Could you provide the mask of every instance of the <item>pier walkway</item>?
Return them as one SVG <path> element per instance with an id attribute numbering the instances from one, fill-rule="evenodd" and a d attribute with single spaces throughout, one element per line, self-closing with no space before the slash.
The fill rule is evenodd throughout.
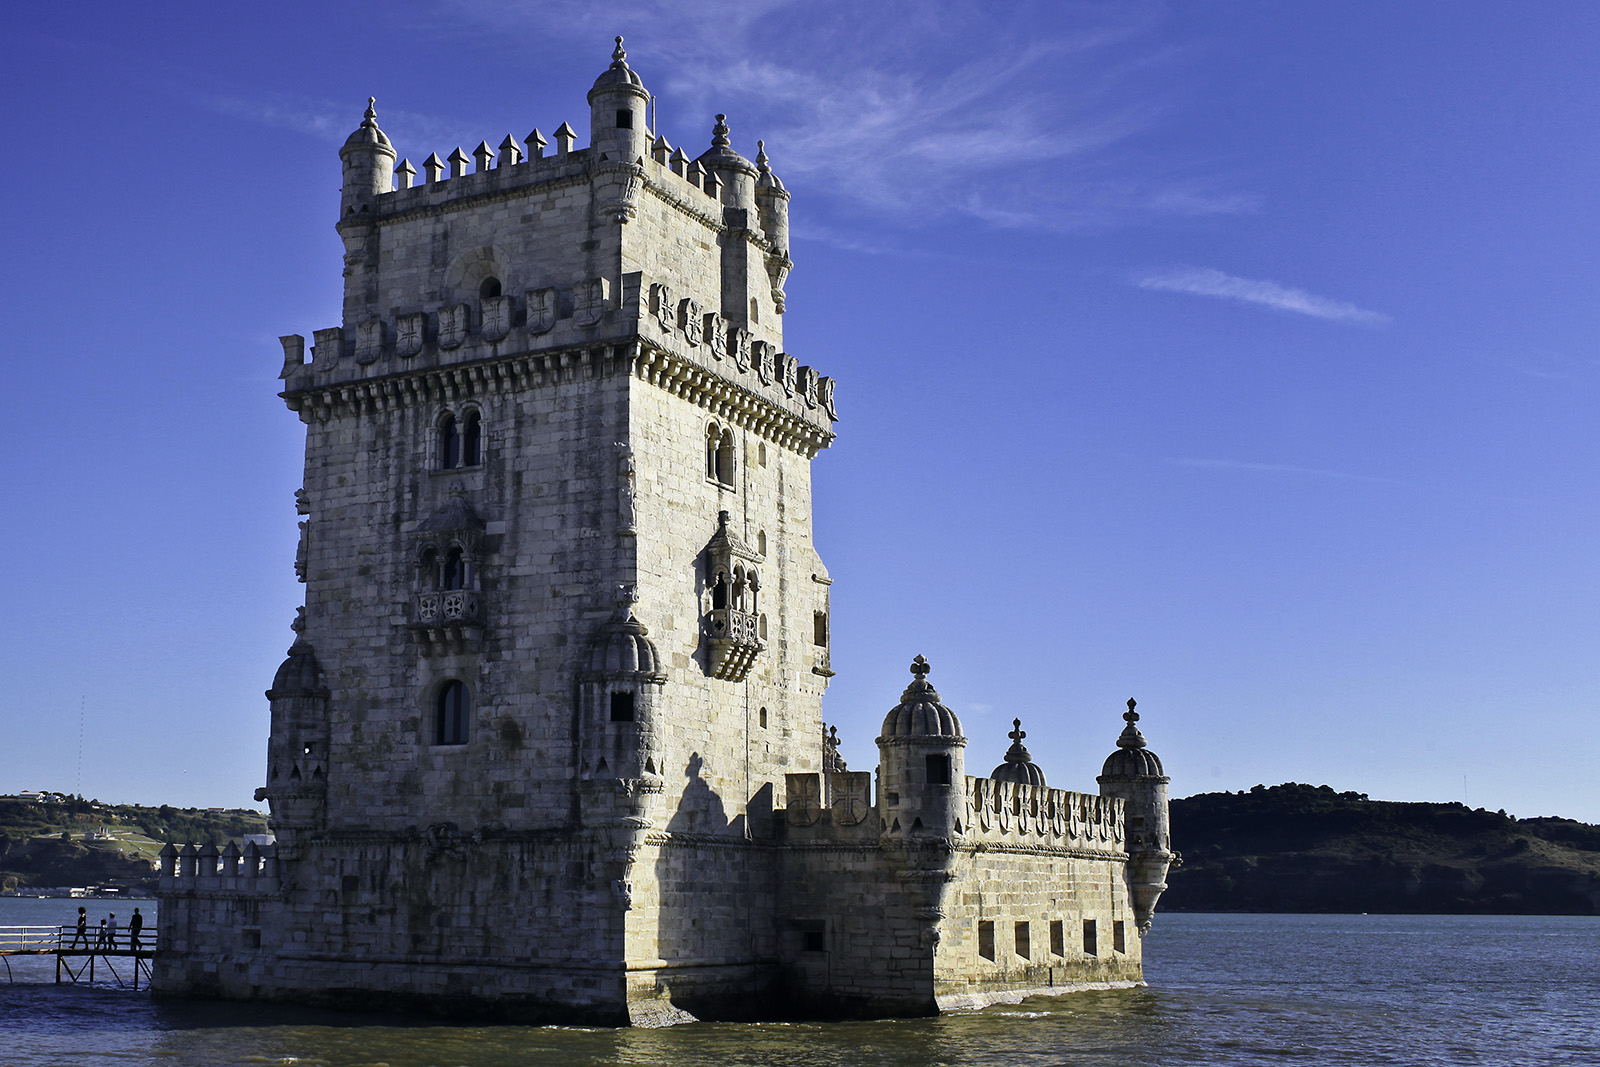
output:
<path id="1" fill-rule="evenodd" d="M 122 988 L 140 989 L 141 981 L 147 988 L 151 977 L 150 964 L 155 952 L 155 928 L 147 925 L 136 937 L 125 928 L 104 936 L 92 928 L 81 935 L 74 926 L 0 926 L 0 960 L 4 961 L 8 979 L 11 979 L 10 956 L 53 956 L 55 960 L 55 982 L 75 984 L 95 982 L 97 963 Z"/>

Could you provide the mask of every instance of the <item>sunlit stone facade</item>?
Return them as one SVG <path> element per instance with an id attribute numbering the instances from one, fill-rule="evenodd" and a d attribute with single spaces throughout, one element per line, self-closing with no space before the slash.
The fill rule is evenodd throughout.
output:
<path id="1" fill-rule="evenodd" d="M 834 382 L 788 354 L 783 344 L 789 196 L 762 152 L 745 160 L 718 115 L 710 149 L 692 159 L 651 130 L 651 100 L 619 45 L 591 93 L 589 147 L 567 126 L 465 151 L 400 163 L 372 108 L 341 151 L 345 297 L 341 326 L 284 339 L 283 399 L 307 427 L 298 572 L 307 594 L 288 658 L 272 682 L 266 786 L 276 844 L 265 850 L 167 850 L 155 988 L 169 994 L 288 1000 L 471 1016 L 624 1024 L 701 1017 L 920 1014 L 1034 992 L 1140 980 L 1140 942 L 1166 870 L 1165 781 L 1158 761 L 1107 767 L 1100 796 L 1049 789 L 1018 743 L 995 778 L 966 775 L 961 725 L 927 682 L 924 662 L 883 727 L 879 776 L 845 770 L 824 733 L 821 703 L 831 674 L 828 575 L 812 545 L 810 460 L 833 440 Z"/>

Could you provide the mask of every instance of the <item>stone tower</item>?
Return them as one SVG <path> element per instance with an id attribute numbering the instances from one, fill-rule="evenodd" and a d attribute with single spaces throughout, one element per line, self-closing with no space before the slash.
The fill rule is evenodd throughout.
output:
<path id="1" fill-rule="evenodd" d="M 782 286 L 789 267 L 785 190 L 769 168 L 741 157 L 720 114 L 708 150 L 692 159 L 646 126 L 649 95 L 620 42 L 589 94 L 590 147 L 562 122 L 550 144 L 540 132 L 426 159 L 420 182 L 380 128 L 373 105 L 343 147 L 338 229 L 344 244 L 344 322 L 317 333 L 309 362 L 298 335 L 284 338 L 283 398 L 307 426 L 299 569 L 307 598 L 291 655 L 273 684 L 267 785 L 285 913 L 275 923 L 241 924 L 248 938 L 304 951 L 279 980 L 417 998 L 425 1007 L 560 1004 L 612 1022 L 627 1019 L 627 1002 L 656 995 L 651 961 L 692 955 L 683 981 L 738 983 L 749 961 L 770 951 L 742 918 L 746 900 L 771 895 L 771 869 L 752 869 L 745 843 L 768 836 L 785 773 L 819 770 L 829 579 L 811 543 L 810 459 L 833 439 L 832 383 L 784 351 Z M 462 984 L 465 961 L 533 961 L 534 969 Z"/>
<path id="2" fill-rule="evenodd" d="M 303 1001 L 461 1017 L 612 1023 L 702 1018 L 923 1014 L 1039 992 L 1139 982 L 1140 942 L 1124 935 L 1136 907 L 1144 925 L 1160 881 L 1148 846 L 1131 884 L 1124 810 L 1165 825 L 1165 789 L 1106 773 L 1103 798 L 1048 788 L 1022 748 L 990 779 L 967 775 L 962 723 L 928 682 L 925 659 L 883 725 L 876 799 L 872 771 L 846 771 L 820 707 L 831 674 L 828 576 L 812 544 L 810 460 L 833 440 L 834 383 L 784 351 L 789 196 L 760 143 L 754 163 L 737 153 L 725 115 L 716 115 L 709 148 L 692 159 L 648 124 L 650 96 L 621 42 L 589 93 L 589 147 L 570 125 L 425 157 L 419 172 L 381 130 L 373 102 L 342 149 L 343 322 L 283 341 L 282 397 L 307 430 L 297 572 L 306 590 L 291 649 L 273 681 L 264 787 L 276 843 L 264 849 L 164 849 L 154 989 L 167 994 Z"/>

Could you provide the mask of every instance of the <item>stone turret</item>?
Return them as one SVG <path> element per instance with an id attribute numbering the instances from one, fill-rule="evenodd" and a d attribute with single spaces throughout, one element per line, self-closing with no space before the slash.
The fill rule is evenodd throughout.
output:
<path id="1" fill-rule="evenodd" d="M 761 228 L 769 246 L 766 262 L 772 298 L 777 311 L 781 314 L 785 309 L 784 282 L 793 265 L 789 253 L 789 222 L 788 217 L 789 195 L 783 183 L 771 169 L 764 142 L 758 140 L 756 198 Z"/>
<path id="2" fill-rule="evenodd" d="M 1130 857 L 1127 872 L 1136 922 L 1141 933 L 1149 929 L 1158 898 L 1167 887 L 1164 879 L 1175 855 L 1170 851 L 1168 794 L 1169 779 L 1164 773 L 1160 759 L 1147 748 L 1147 743 L 1137 725 L 1136 700 L 1127 700 L 1126 725 L 1117 742 L 1118 749 L 1108 757 L 1097 780 L 1102 796 L 1122 798 L 1125 804 L 1126 847 Z"/>
<path id="3" fill-rule="evenodd" d="M 1004 761 L 991 772 L 990 778 L 995 781 L 1011 782 L 1041 787 L 1047 786 L 1044 773 L 1031 759 L 1031 755 L 1023 744 L 1026 732 L 1021 729 L 1020 718 L 1013 721 L 1013 730 L 1008 735 L 1013 742 L 1004 757 Z"/>
<path id="4" fill-rule="evenodd" d="M 256 799 L 269 801 L 271 825 L 291 857 L 301 834 L 320 830 L 326 807 L 329 734 L 327 705 L 329 692 L 324 683 L 321 668 L 311 644 L 304 637 L 303 607 L 293 626 L 297 635 L 266 694 L 270 704 L 271 728 L 269 743 L 267 786 L 256 791 Z"/>
<path id="5" fill-rule="evenodd" d="M 756 193 L 757 167 L 731 147 L 730 133 L 725 114 L 717 114 L 713 134 L 712 147 L 696 160 L 704 170 L 715 175 L 721 190 L 721 199 L 726 208 L 740 209 L 748 212 L 756 207 Z"/>
<path id="6" fill-rule="evenodd" d="M 369 105 L 358 128 L 350 136 L 339 152 L 342 163 L 341 217 L 369 210 L 375 197 L 392 189 L 396 153 L 388 138 L 378 126 L 375 111 L 375 98 L 369 98 Z"/>
<path id="7" fill-rule="evenodd" d="M 377 300 L 376 281 L 377 237 L 376 198 L 392 191 L 396 153 L 388 138 L 377 125 L 374 98 L 369 98 L 369 105 L 359 126 L 350 136 L 340 151 L 343 181 L 341 192 L 340 219 L 336 227 L 345 248 L 344 324 L 349 328 L 368 319 Z M 328 365 L 337 361 L 339 352 L 322 353 Z M 342 338 L 327 343 L 342 349 Z"/>
<path id="8" fill-rule="evenodd" d="M 647 126 L 647 109 L 650 97 L 639 75 L 628 66 L 622 36 L 617 36 L 611 66 L 600 75 L 586 97 L 591 107 L 590 139 L 595 159 L 632 163 L 649 155 L 651 140 Z"/>
<path id="9" fill-rule="evenodd" d="M 926 678 L 931 668 L 923 656 L 917 655 L 910 668 L 915 678 L 902 695 L 901 702 L 887 714 L 877 741 L 880 753 L 880 809 L 886 838 L 905 840 L 917 838 L 949 838 L 962 834 L 960 821 L 964 806 L 964 749 L 966 742 L 958 716 L 940 701 L 940 696 Z"/>

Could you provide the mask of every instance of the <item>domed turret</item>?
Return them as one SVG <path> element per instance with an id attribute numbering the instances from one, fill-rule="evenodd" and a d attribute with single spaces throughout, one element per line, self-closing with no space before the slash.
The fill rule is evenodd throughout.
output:
<path id="1" fill-rule="evenodd" d="M 1137 725 L 1140 716 L 1134 711 L 1136 701 L 1129 699 L 1128 712 L 1124 714 L 1126 725 L 1117 742 L 1118 748 L 1108 757 L 1103 766 L 1101 778 L 1164 778 L 1163 767 L 1158 757 L 1146 747 L 1147 743 Z"/>
<path id="2" fill-rule="evenodd" d="M 731 147 L 730 133 L 725 114 L 717 114 L 713 132 L 712 147 L 698 158 L 697 162 L 707 171 L 714 173 L 723 189 L 722 202 L 729 207 L 751 209 L 756 208 L 756 182 L 758 175 L 757 167 Z"/>
<path id="3" fill-rule="evenodd" d="M 940 696 L 926 678 L 931 668 L 923 656 L 917 655 L 911 667 L 915 680 L 904 690 L 900 703 L 889 711 L 883 723 L 881 732 L 884 738 L 923 738 L 962 739 L 962 727 L 956 714 L 940 702 Z"/>
<path id="4" fill-rule="evenodd" d="M 966 796 L 963 753 L 966 742 L 958 716 L 941 702 L 939 694 L 926 679 L 931 667 L 920 654 L 910 667 L 915 678 L 902 694 L 901 702 L 887 713 L 877 743 L 880 750 L 880 808 L 886 835 L 900 837 L 927 836 L 948 838 L 963 833 L 960 818 Z"/>
<path id="5" fill-rule="evenodd" d="M 578 674 L 580 719 L 580 776 L 594 792 L 585 803 L 586 818 L 600 822 L 641 819 L 646 806 L 642 797 L 617 799 L 612 782 L 618 779 L 659 781 L 661 767 L 656 725 L 661 713 L 668 676 L 645 626 L 635 616 L 632 609 L 636 594 L 629 586 L 620 588 L 617 614 L 594 635 L 583 670 Z"/>
<path id="6" fill-rule="evenodd" d="M 369 98 L 369 105 L 359 126 L 349 137 L 339 152 L 342 163 L 341 217 L 369 209 L 373 198 L 392 189 L 396 153 L 388 138 L 377 125 L 374 98 Z"/>
<path id="7" fill-rule="evenodd" d="M 275 675 L 271 687 L 267 693 L 269 700 L 294 697 L 312 697 L 326 694 L 321 682 L 321 670 L 312 646 L 301 637 L 297 637 Z"/>
<path id="8" fill-rule="evenodd" d="M 1130 858 L 1127 873 L 1137 926 L 1142 933 L 1150 927 L 1157 900 L 1166 887 L 1165 877 L 1173 856 L 1170 850 L 1168 792 L 1169 780 L 1158 757 L 1147 749 L 1146 740 L 1137 726 L 1136 700 L 1127 700 L 1126 725 L 1117 742 L 1118 749 L 1108 757 L 1097 780 L 1102 796 L 1120 798 L 1124 801 L 1125 839 Z"/>
<path id="9" fill-rule="evenodd" d="M 1022 742 L 1027 733 L 1021 729 L 1020 719 L 1014 719 L 1014 729 L 1007 735 L 1014 741 L 1004 757 L 1004 761 L 989 776 L 993 780 L 1045 787 L 1046 781 L 1043 771 L 1031 761 L 1031 756 Z"/>
<path id="10" fill-rule="evenodd" d="M 594 642 L 589 659 L 589 670 L 592 674 L 612 676 L 625 675 L 663 675 L 659 665 L 659 655 L 645 628 L 629 609 L 623 617 L 607 625 Z"/>
<path id="11" fill-rule="evenodd" d="M 629 67 L 622 37 L 618 35 L 611 65 L 596 80 L 588 95 L 591 112 L 590 138 L 594 159 L 631 164 L 649 154 L 649 140 L 646 111 L 650 97 L 638 74 Z"/>

